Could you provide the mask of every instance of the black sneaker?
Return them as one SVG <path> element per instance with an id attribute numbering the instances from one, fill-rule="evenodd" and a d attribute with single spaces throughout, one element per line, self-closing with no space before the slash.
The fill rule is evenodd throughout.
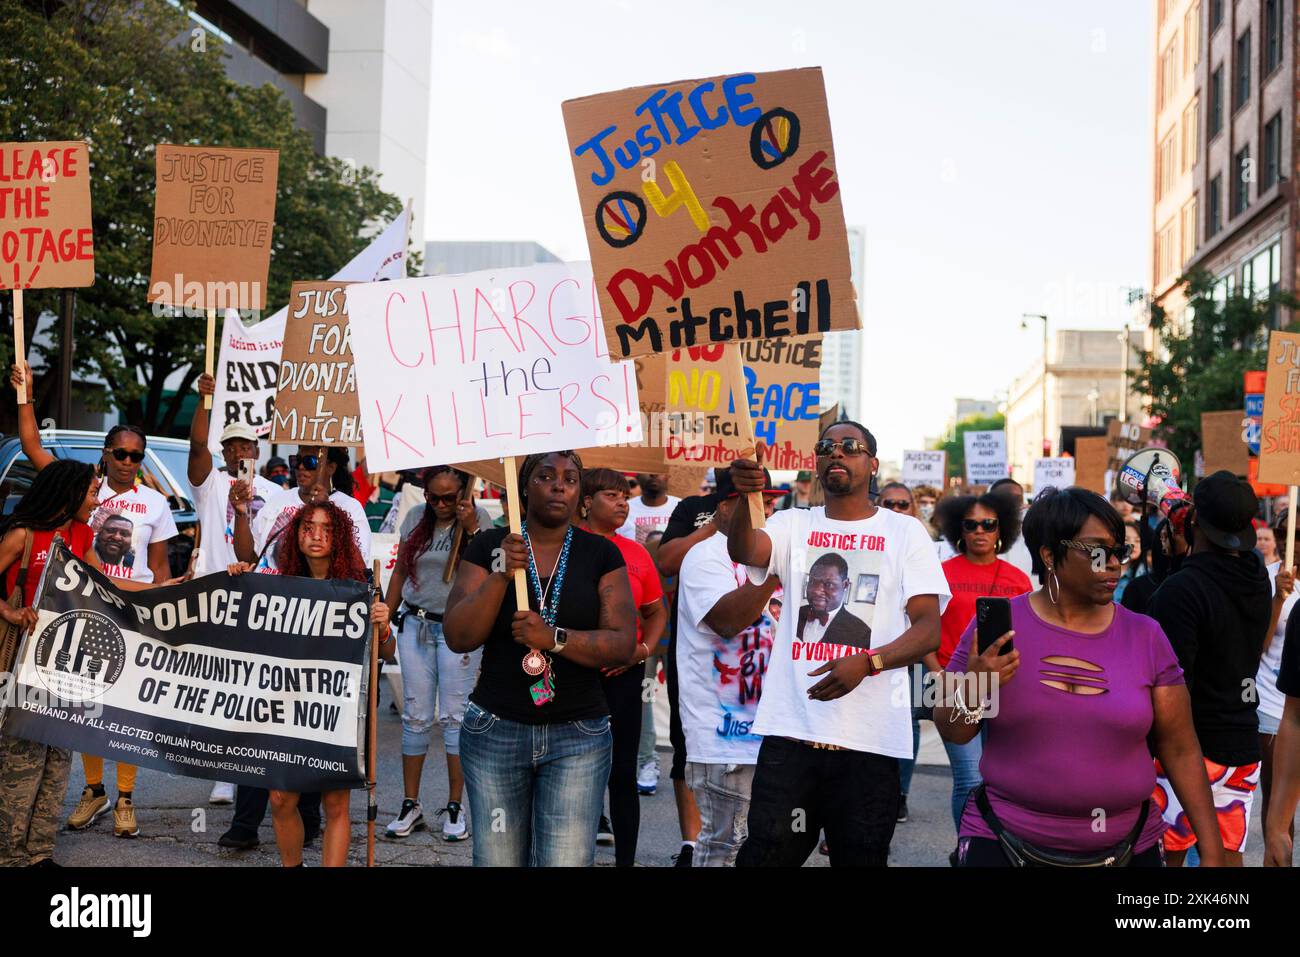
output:
<path id="1" fill-rule="evenodd" d="M 256 835 L 246 836 L 238 834 L 232 829 L 219 836 L 218 843 L 219 847 L 238 850 L 248 850 L 259 846 L 260 840 Z"/>
<path id="2" fill-rule="evenodd" d="M 906 795 L 902 795 L 900 799 L 899 807 L 897 817 L 897 823 L 904 823 L 908 821 L 908 808 Z"/>
<path id="3" fill-rule="evenodd" d="M 612 827 L 607 817 L 602 813 L 599 822 L 596 841 L 598 845 L 605 845 L 612 846 L 614 843 L 614 835 L 612 831 Z"/>
<path id="4" fill-rule="evenodd" d="M 677 867 L 691 867 L 693 855 L 694 845 L 690 844 L 683 844 L 678 854 L 672 856 L 672 866 Z"/>

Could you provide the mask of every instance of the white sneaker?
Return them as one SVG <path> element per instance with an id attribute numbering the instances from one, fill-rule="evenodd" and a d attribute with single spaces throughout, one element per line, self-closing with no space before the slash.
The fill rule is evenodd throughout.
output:
<path id="1" fill-rule="evenodd" d="M 446 807 L 437 811 L 436 816 L 445 815 L 442 828 L 443 837 L 444 841 L 460 841 L 470 837 L 463 809 L 459 802 L 449 802 Z"/>
<path id="2" fill-rule="evenodd" d="M 209 804 L 214 805 L 229 805 L 234 802 L 236 790 L 234 783 L 220 782 L 215 782 L 212 788 L 209 799 Z"/>
<path id="3" fill-rule="evenodd" d="M 652 795 L 656 793 L 660 770 L 658 759 L 654 758 L 644 764 L 638 769 L 637 778 L 637 791 L 643 795 Z"/>
<path id="4" fill-rule="evenodd" d="M 398 816 L 386 826 L 386 836 L 395 838 L 404 837 L 425 826 L 421 805 L 416 801 L 405 798 Z"/>

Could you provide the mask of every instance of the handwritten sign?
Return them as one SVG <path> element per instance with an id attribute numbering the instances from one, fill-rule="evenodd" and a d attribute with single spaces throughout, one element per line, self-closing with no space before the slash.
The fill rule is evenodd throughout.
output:
<path id="1" fill-rule="evenodd" d="M 159 145 L 156 150 L 156 186 L 152 266 L 147 301 L 198 310 L 230 308 L 260 310 L 264 308 L 275 210 L 279 152 L 274 150 Z"/>
<path id="2" fill-rule="evenodd" d="M 1248 420 L 1239 409 L 1220 412 L 1201 412 L 1201 428 L 1203 463 L 1206 475 L 1221 470 L 1226 470 L 1236 475 L 1244 476 L 1248 473 L 1250 456 L 1246 438 Z"/>
<path id="3" fill-rule="evenodd" d="M 946 486 L 947 452 L 942 450 L 905 450 L 903 454 L 902 474 L 901 481 L 910 488 L 926 485 L 941 488 Z"/>
<path id="4" fill-rule="evenodd" d="M 443 463 L 639 441 L 642 433 L 634 366 L 611 362 L 593 306 L 592 274 L 580 265 L 544 264 L 523 268 L 349 285 L 346 296 L 368 467 L 377 472 Z"/>
<path id="5" fill-rule="evenodd" d="M 1079 437 L 1075 441 L 1075 484 L 1103 495 L 1108 495 L 1107 481 L 1108 441 L 1106 436 Z"/>
<path id="6" fill-rule="evenodd" d="M 578 450 L 585 468 L 610 468 L 620 471 L 642 474 L 663 473 L 668 470 L 666 451 L 671 433 L 670 420 L 666 407 L 666 355 L 650 354 L 629 361 L 634 367 L 642 429 L 642 439 L 637 442 Z"/>
<path id="7" fill-rule="evenodd" d="M 752 456 L 755 443 L 745 396 L 745 377 L 740 354 L 737 348 L 714 344 L 673 351 L 667 361 L 667 404 L 671 433 L 668 439 L 667 456 L 669 464 L 726 465 L 738 457 Z"/>
<path id="8" fill-rule="evenodd" d="M 346 282 L 295 282 L 292 286 L 273 417 L 272 442 L 341 446 L 362 446 L 358 405 L 345 294 Z"/>
<path id="9" fill-rule="evenodd" d="M 1153 430 L 1136 424 L 1113 419 L 1108 423 L 1106 436 L 1108 449 L 1107 472 L 1118 473 L 1128 458 L 1141 449 L 1153 444 Z"/>
<path id="10" fill-rule="evenodd" d="M 1008 475 L 1006 449 L 1005 430 L 979 432 L 971 431 L 963 432 L 967 483 L 971 485 L 988 485 Z"/>
<path id="11" fill-rule="evenodd" d="M 1069 457 L 1054 457 L 1050 458 L 1034 458 L 1033 489 L 1035 494 L 1047 487 L 1061 489 L 1076 485 L 1076 464 L 1074 459 Z"/>
<path id="12" fill-rule="evenodd" d="M 91 212 L 89 155 L 86 142 L 62 141 L 58 142 L 0 143 L 0 289 L 89 287 L 94 281 L 94 256 Z"/>
<path id="13" fill-rule="evenodd" d="M 1258 482 L 1300 486 L 1300 335 L 1275 331 L 1270 333 L 1258 476 Z"/>
<path id="14" fill-rule="evenodd" d="M 747 73 L 623 90 L 566 101 L 562 108 L 611 353 L 619 358 L 712 342 L 780 337 L 858 328 L 859 318 L 850 277 L 849 251 L 821 69 L 814 68 L 757 74 Z"/>
<path id="15" fill-rule="evenodd" d="M 762 340 L 741 341 L 738 345 L 744 364 L 745 382 L 750 414 L 756 438 L 763 447 L 764 464 L 772 469 L 815 470 L 815 457 L 812 450 L 819 434 L 820 372 L 822 361 L 822 336 L 809 336 Z"/>

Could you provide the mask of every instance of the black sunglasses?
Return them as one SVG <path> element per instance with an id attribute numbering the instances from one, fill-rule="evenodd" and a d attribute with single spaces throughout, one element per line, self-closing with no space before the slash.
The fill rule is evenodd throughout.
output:
<path id="1" fill-rule="evenodd" d="M 999 520 L 995 518 L 978 520 L 972 519 L 963 519 L 962 526 L 964 531 L 973 532 L 981 528 L 987 532 L 995 531 L 999 526 Z"/>
<path id="2" fill-rule="evenodd" d="M 819 457 L 826 457 L 832 454 L 837 447 L 841 448 L 845 455 L 853 456 L 869 452 L 866 442 L 860 439 L 850 437 L 842 440 L 820 439 L 814 444 L 814 454 Z"/>
<path id="3" fill-rule="evenodd" d="M 426 493 L 425 498 L 427 503 L 431 504 L 456 505 L 460 496 L 456 493 L 441 495 L 436 495 L 432 493 Z"/>
<path id="4" fill-rule="evenodd" d="M 319 467 L 320 458 L 316 455 L 292 455 L 289 459 L 290 468 L 296 469 L 300 467 L 309 470 L 315 470 Z"/>
<path id="5" fill-rule="evenodd" d="M 135 464 L 139 464 L 144 458 L 146 454 L 142 451 L 132 451 L 119 447 L 108 451 L 113 458 L 120 462 L 124 462 L 128 460 Z"/>
<path id="6" fill-rule="evenodd" d="M 879 504 L 884 508 L 902 512 L 907 512 L 910 508 L 911 504 L 909 500 L 901 499 L 882 499 Z"/>

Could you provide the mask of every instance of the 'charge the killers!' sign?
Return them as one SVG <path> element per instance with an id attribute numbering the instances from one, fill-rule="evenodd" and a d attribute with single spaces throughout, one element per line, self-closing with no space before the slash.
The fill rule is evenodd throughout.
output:
<path id="1" fill-rule="evenodd" d="M 60 545 L 53 549 L 39 588 L 37 624 L 18 651 L 13 698 L 3 720 L 4 733 L 177 774 L 299 792 L 363 786 L 369 623 L 368 585 L 361 582 L 250 574 L 234 577 L 222 574 L 139 592 L 123 592 Z"/>
<path id="2" fill-rule="evenodd" d="M 94 281 L 94 263 L 88 146 L 84 141 L 60 142 L 0 143 L 0 289 L 89 287 Z"/>
<path id="3" fill-rule="evenodd" d="M 759 74 L 750 73 L 642 87 L 566 101 L 562 107 L 610 351 L 617 358 L 714 342 L 813 334 L 859 327 L 824 85 L 820 67 Z"/>

